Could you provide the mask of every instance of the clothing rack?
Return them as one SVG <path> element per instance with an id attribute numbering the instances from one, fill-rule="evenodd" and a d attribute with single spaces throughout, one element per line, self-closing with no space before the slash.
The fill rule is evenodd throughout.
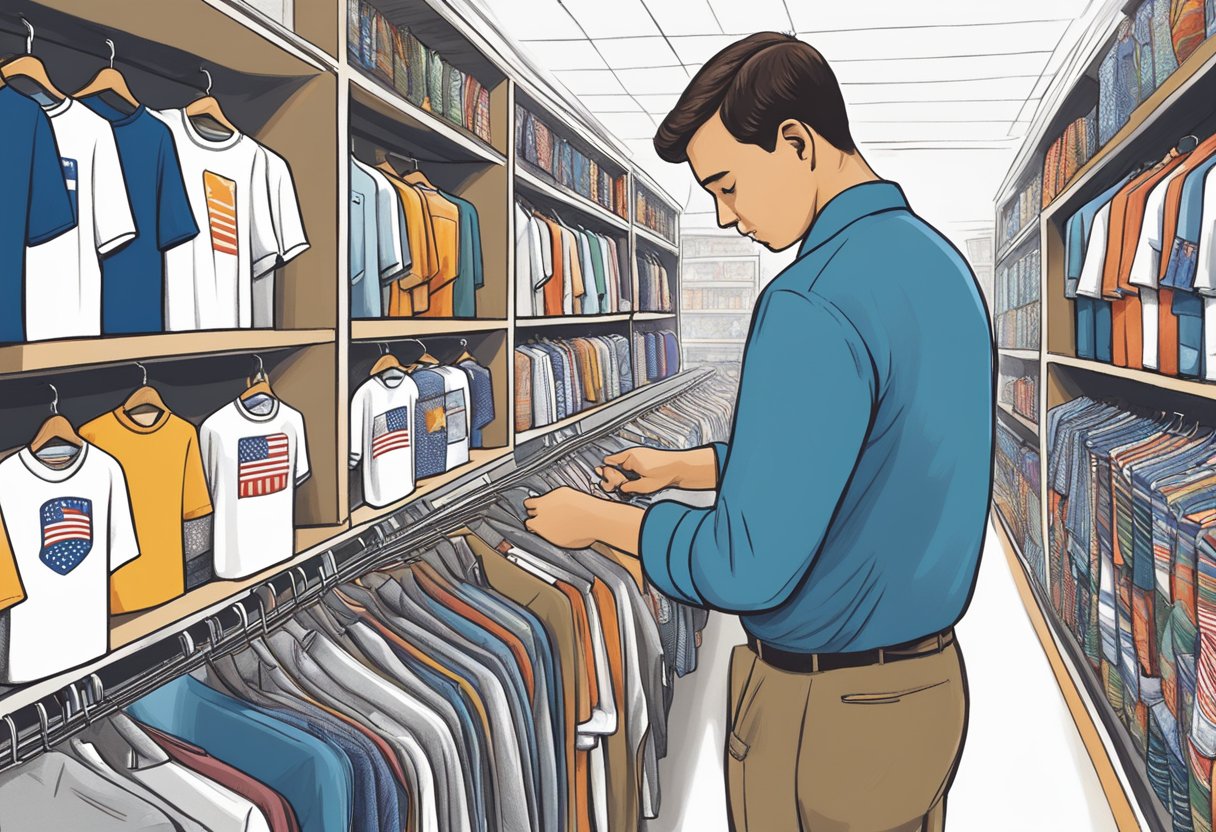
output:
<path id="1" fill-rule="evenodd" d="M 254 638 L 270 635 L 303 610 L 319 602 L 332 589 L 384 566 L 417 563 L 424 551 L 467 525 L 493 496 L 574 450 L 567 440 L 577 436 L 579 445 L 603 436 L 703 383 L 714 371 L 705 369 L 684 372 L 617 402 L 620 407 L 597 413 L 575 426 L 560 442 L 544 436 L 533 454 L 507 461 L 496 478 L 485 474 L 473 481 L 473 490 L 441 504 L 435 496 L 426 501 L 427 515 L 421 520 L 405 527 L 392 516 L 364 533 L 248 590 L 219 612 L 166 634 L 121 663 L 133 663 L 145 656 L 154 662 L 117 684 L 105 685 L 99 675 L 112 664 L 70 683 L 57 692 L 0 717 L 5 725 L 0 731 L 0 773 L 28 761 L 105 717 L 116 713 L 167 682 L 205 666 L 210 660 L 244 650 Z M 53 701 L 59 713 L 52 719 L 44 702 Z M 245 602 L 252 601 L 258 615 L 252 619 Z M 232 613 L 230 624 L 220 618 Z"/>

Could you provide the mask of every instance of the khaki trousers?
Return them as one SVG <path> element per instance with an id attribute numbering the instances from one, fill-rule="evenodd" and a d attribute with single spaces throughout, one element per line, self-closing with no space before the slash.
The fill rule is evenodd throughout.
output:
<path id="1" fill-rule="evenodd" d="M 725 771 L 733 832 L 940 832 L 944 829 L 946 794 L 960 758 L 967 724 L 968 701 L 965 668 L 956 641 L 940 653 L 883 664 L 813 673 L 790 673 L 765 664 L 745 645 L 737 646 L 732 653 Z"/>

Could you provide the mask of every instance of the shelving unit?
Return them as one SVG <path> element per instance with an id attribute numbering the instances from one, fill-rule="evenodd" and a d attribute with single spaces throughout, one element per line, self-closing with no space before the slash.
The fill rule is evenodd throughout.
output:
<path id="1" fill-rule="evenodd" d="M 681 309 L 685 334 L 684 345 L 688 366 L 708 365 L 719 366 L 737 365 L 741 360 L 752 313 L 760 287 L 760 256 L 754 243 L 738 236 L 699 231 L 685 233 L 682 242 L 685 253 L 681 259 L 682 279 Z M 729 329 L 728 337 L 721 337 L 722 326 Z"/>
<path id="2" fill-rule="evenodd" d="M 1040 342 L 1037 349 L 998 349 L 1003 365 L 1032 368 L 1039 378 L 1039 414 L 1044 421 L 1050 409 L 1079 396 L 1119 402 L 1144 411 L 1175 411 L 1210 425 L 1216 384 L 1077 357 L 1075 347 L 1075 321 L 1072 301 L 1065 297 L 1064 225 L 1077 210 L 1145 161 L 1160 159 L 1188 133 L 1204 138 L 1216 132 L 1216 38 L 1210 37 L 1132 111 L 1129 118 L 1041 210 L 1033 227 L 1022 228 L 1001 250 L 997 265 L 1032 249 L 1039 254 Z M 1170 830 L 1172 824 L 1168 805 L 1164 807 L 1149 784 L 1142 748 L 1137 748 L 1123 718 L 1108 703 L 1101 680 L 1055 606 L 1066 587 L 1056 586 L 1052 563 L 1070 556 L 1053 551 L 1048 540 L 1039 540 L 1048 564 L 1041 584 L 1032 578 L 1022 593 L 1033 618 L 1041 618 L 1040 637 L 1054 665 L 1068 670 L 1056 675 L 1093 758 L 1121 829 Z M 1097 67 L 1114 42 L 1124 14 L 1134 13 L 1140 3 L 1108 0 L 1087 12 L 1091 26 L 1048 89 L 1026 139 L 998 193 L 995 206 L 998 213 L 1015 196 L 1018 185 L 1043 170 L 1044 152 L 1064 127 L 1098 101 Z M 1051 486 L 1045 473 L 1052 451 L 1045 431 L 1001 405 L 1000 420 L 1038 454 L 1038 533 L 1051 539 Z M 1013 530 L 1016 526 L 994 502 L 1002 543 L 1031 574 Z M 1191 726 L 1179 727 L 1180 736 L 1186 737 Z"/>
<path id="3" fill-rule="evenodd" d="M 998 403 L 998 407 L 1003 415 L 1018 425 L 1031 436 L 1037 438 L 1039 431 L 1039 427 L 1037 423 L 1014 410 L 1010 405 L 1003 403 Z"/>
<path id="4" fill-rule="evenodd" d="M 64 414 L 77 424 L 119 404 L 140 379 L 134 361 L 142 361 L 172 410 L 196 424 L 239 393 L 260 358 L 278 396 L 304 414 L 313 475 L 297 493 L 295 551 L 290 559 L 246 580 L 210 582 L 155 610 L 112 621 L 112 652 L 96 663 L 20 689 L 0 690 L 0 715 L 27 705 L 178 630 L 248 598 L 252 587 L 376 529 L 401 527 L 420 506 L 480 484 L 484 476 L 555 433 L 642 402 L 653 384 L 552 426 L 518 433 L 513 430 L 513 355 L 520 331 L 597 333 L 605 328 L 629 336 L 649 328 L 679 330 L 679 311 L 518 320 L 514 311 L 514 202 L 517 191 L 618 239 L 636 299 L 638 246 L 664 249 L 678 273 L 679 247 L 633 225 L 633 187 L 638 180 L 678 218 L 679 205 L 633 165 L 621 145 L 562 89 L 532 71 L 502 34 L 474 19 L 454 0 L 386 0 L 381 11 L 490 90 L 489 141 L 418 105 L 350 59 L 346 42 L 347 3 L 340 0 L 295 3 L 294 32 L 236 0 L 171 0 L 150 4 L 97 4 L 81 0 L 41 0 L 21 10 L 37 29 L 35 50 L 63 89 L 77 89 L 105 62 L 107 36 L 119 44 L 115 64 L 150 108 L 180 107 L 197 95 L 204 65 L 227 115 L 254 139 L 281 154 L 291 167 L 311 248 L 277 273 L 275 329 L 167 333 L 0 346 L 0 399 L 6 401 L 0 448 L 19 447 L 45 415 L 53 379 Z M 366 162 L 378 162 L 385 150 L 413 155 L 437 186 L 473 202 L 481 220 L 485 283 L 477 292 L 477 319 L 351 319 L 347 254 L 349 233 L 348 156 L 351 150 Z M 408 499 L 380 509 L 361 504 L 357 472 L 348 468 L 348 402 L 385 343 L 405 360 L 415 338 L 445 361 L 465 345 L 494 378 L 495 419 L 483 432 L 487 448 L 472 451 L 467 465 L 422 481 Z M 514 142 L 516 96 L 541 113 L 549 124 L 585 145 L 611 172 L 625 176 L 624 217 L 537 174 L 517 157 Z M 0 24 L 0 47 L 10 54 L 24 51 L 24 29 L 13 18 Z"/>

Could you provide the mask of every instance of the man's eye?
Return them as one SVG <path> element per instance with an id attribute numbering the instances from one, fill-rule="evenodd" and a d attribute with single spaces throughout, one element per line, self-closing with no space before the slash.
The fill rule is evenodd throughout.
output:
<path id="1" fill-rule="evenodd" d="M 722 191 L 723 195 L 735 194 L 736 186 L 732 186 L 728 188 L 723 188 Z"/>

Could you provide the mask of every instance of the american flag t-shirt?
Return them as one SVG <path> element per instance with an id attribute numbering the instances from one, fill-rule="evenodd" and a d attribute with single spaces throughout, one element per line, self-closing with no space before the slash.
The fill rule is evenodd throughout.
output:
<path id="1" fill-rule="evenodd" d="M 392 451 L 409 448 L 410 444 L 409 426 L 410 416 L 408 407 L 397 407 L 375 417 L 373 424 L 372 441 L 372 458 L 375 459 Z"/>
<path id="2" fill-rule="evenodd" d="M 245 498 L 269 495 L 283 490 L 287 487 L 290 471 L 289 439 L 286 434 L 279 433 L 263 436 L 240 438 L 238 445 L 238 498 Z"/>
<path id="3" fill-rule="evenodd" d="M 40 556 L 41 561 L 60 575 L 67 575 L 81 563 L 92 549 L 92 501 L 82 498 L 60 498 L 47 501 L 41 506 L 40 519 L 42 534 L 42 545 Z"/>

